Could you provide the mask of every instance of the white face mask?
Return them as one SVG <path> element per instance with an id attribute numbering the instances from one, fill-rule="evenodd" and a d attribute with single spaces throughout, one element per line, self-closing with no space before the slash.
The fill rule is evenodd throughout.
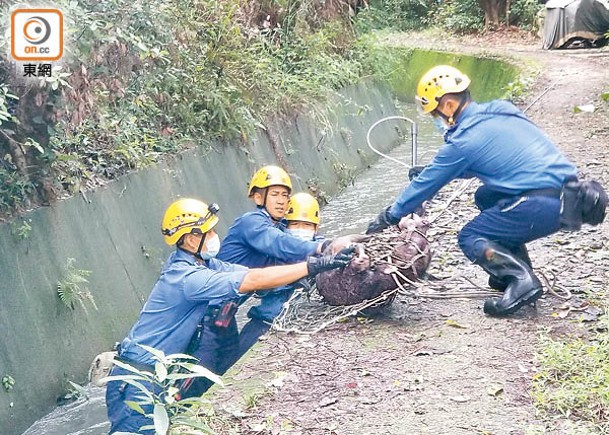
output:
<path id="1" fill-rule="evenodd" d="M 206 247 L 208 248 L 200 253 L 203 260 L 207 260 L 211 258 L 215 258 L 219 251 L 221 244 L 219 237 L 216 233 L 206 241 Z"/>
<path id="2" fill-rule="evenodd" d="M 302 240 L 306 240 L 309 241 L 313 240 L 316 231 L 307 229 L 299 228 L 294 228 L 292 229 L 288 229 L 288 232 L 292 235 Z"/>

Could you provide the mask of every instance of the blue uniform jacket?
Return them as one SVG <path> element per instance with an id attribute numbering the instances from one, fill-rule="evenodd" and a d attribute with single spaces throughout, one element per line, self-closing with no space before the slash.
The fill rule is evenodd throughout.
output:
<path id="1" fill-rule="evenodd" d="M 193 255 L 178 249 L 168 257 L 161 274 L 141 312 L 139 318 L 121 345 L 120 356 L 142 364 L 152 365 L 155 361 L 150 354 L 137 344 L 143 344 L 162 351 L 166 354 L 184 353 L 197 327 L 198 323 L 204 315 L 208 305 L 218 305 L 227 300 L 233 299 L 242 295 L 238 290 L 244 277 L 248 271 L 246 267 L 229 264 L 213 258 L 200 265 Z"/>
<path id="2" fill-rule="evenodd" d="M 482 105 L 471 101 L 461 114 L 455 127 L 449 129 L 444 136 L 445 143 L 428 166 L 404 189 L 392 205 L 389 212 L 396 219 L 411 213 L 425 201 L 432 197 L 447 183 L 456 178 L 477 177 L 490 189 L 503 193 L 517 195 L 528 190 L 548 188 L 560 188 L 567 178 L 576 176 L 576 167 L 562 154 L 548 137 L 514 105 L 505 100 L 496 100 Z"/>
<path id="3" fill-rule="evenodd" d="M 221 260 L 254 268 L 263 267 L 273 265 L 288 264 L 300 262 L 316 252 L 319 242 L 302 240 L 285 232 L 286 224 L 284 220 L 278 223 L 274 222 L 267 211 L 261 207 L 255 211 L 246 213 L 234 221 L 222 243 L 217 257 Z"/>

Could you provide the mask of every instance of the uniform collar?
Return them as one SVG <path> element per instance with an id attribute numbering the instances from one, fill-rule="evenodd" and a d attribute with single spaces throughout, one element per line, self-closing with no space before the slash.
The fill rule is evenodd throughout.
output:
<path id="1" fill-rule="evenodd" d="M 457 125 L 464 119 L 470 116 L 474 113 L 478 111 L 478 105 L 475 101 L 470 101 L 468 104 L 462 111 L 459 115 L 457 119 L 456 125 Z"/>
<path id="2" fill-rule="evenodd" d="M 201 261 L 197 259 L 194 255 L 183 250 L 179 248 L 176 248 L 174 259 L 176 261 L 183 261 L 188 263 L 192 265 L 201 265 L 202 263 Z"/>
<path id="3" fill-rule="evenodd" d="M 455 124 L 451 126 L 444 132 L 443 137 L 445 141 L 451 140 L 450 139 L 457 129 L 463 126 L 465 120 L 470 117 L 478 111 L 478 104 L 471 100 L 469 103 L 462 111 L 459 115 Z"/>
<path id="4" fill-rule="evenodd" d="M 283 218 L 279 221 L 275 221 L 264 207 L 258 207 L 258 210 L 268 218 L 274 226 L 286 228 L 287 226 L 287 220 Z"/>

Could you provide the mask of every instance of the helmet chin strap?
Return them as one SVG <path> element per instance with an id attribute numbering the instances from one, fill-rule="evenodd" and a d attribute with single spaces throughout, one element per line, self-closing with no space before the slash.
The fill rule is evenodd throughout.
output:
<path id="1" fill-rule="evenodd" d="M 201 260 L 203 260 L 203 258 L 201 256 L 201 252 L 200 252 L 204 244 L 206 237 L 207 233 L 203 233 L 201 240 L 195 253 L 194 254 L 195 257 Z"/>
<path id="2" fill-rule="evenodd" d="M 268 191 L 268 187 L 264 189 L 263 202 L 263 204 L 257 207 L 263 208 L 265 209 L 273 221 L 278 222 L 282 219 L 280 219 L 278 220 L 273 217 L 268 210 L 268 209 L 266 206 Z"/>
<path id="3" fill-rule="evenodd" d="M 264 193 L 262 194 L 262 198 L 263 200 L 261 205 L 256 204 L 256 205 L 258 208 L 262 208 L 266 209 L 266 203 L 268 192 L 268 188 L 264 188 Z"/>
<path id="4" fill-rule="evenodd" d="M 435 109 L 435 112 L 437 112 L 441 118 L 442 118 L 447 122 L 449 126 L 453 127 L 456 123 L 456 119 L 460 114 L 463 110 L 467 102 L 467 98 L 464 98 L 460 99 L 459 104 L 451 116 L 445 114 L 438 108 Z"/>

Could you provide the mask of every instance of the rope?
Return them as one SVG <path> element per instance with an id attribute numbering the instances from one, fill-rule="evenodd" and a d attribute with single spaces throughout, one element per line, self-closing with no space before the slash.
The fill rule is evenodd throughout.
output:
<path id="1" fill-rule="evenodd" d="M 440 211 L 433 217 L 429 219 L 429 223 L 434 223 L 443 213 L 447 211 L 452 202 L 464 193 L 471 185 L 475 179 L 471 178 L 473 179 L 464 180 L 461 185 L 456 191 L 443 206 Z"/>
<path id="2" fill-rule="evenodd" d="M 417 146 L 416 139 L 416 123 L 409 118 L 402 116 L 388 116 L 377 121 L 369 128 L 367 134 L 366 138 L 368 146 L 371 150 L 379 155 L 399 164 L 409 168 L 416 165 Z M 380 124 L 389 120 L 404 120 L 412 124 L 412 165 L 409 165 L 384 153 L 373 147 L 370 138 L 372 131 Z"/>
<path id="3" fill-rule="evenodd" d="M 555 82 L 550 85 L 539 95 L 523 110 L 523 113 L 525 113 L 536 103 L 560 81 L 561 80 L 556 80 Z"/>
<path id="4" fill-rule="evenodd" d="M 417 249 L 417 254 L 406 262 L 391 255 L 391 251 L 394 246 L 404 242 L 397 239 L 400 234 L 408 242 L 410 238 L 409 234 L 399 233 L 394 227 L 373 235 L 366 245 L 366 252 L 369 256 L 371 266 L 381 263 L 388 264 L 392 267 L 390 275 L 395 283 L 396 287 L 383 293 L 377 297 L 357 304 L 346 306 L 330 306 L 323 301 L 316 288 L 309 291 L 298 289 L 284 306 L 282 311 L 273 324 L 272 330 L 276 331 L 311 335 L 351 318 L 366 314 L 366 309 L 373 308 L 387 302 L 390 298 L 401 297 L 407 300 L 418 298 L 445 300 L 450 299 L 474 299 L 494 297 L 501 297 L 502 293 L 498 291 L 491 291 L 479 285 L 470 278 L 459 273 L 440 280 L 411 279 L 407 276 L 417 260 L 428 253 L 429 246 L 425 250 Z M 455 201 L 472 186 L 472 180 L 464 180 L 446 200 L 441 199 L 448 196 L 448 192 L 436 197 L 428 207 L 435 213 L 430 221 L 435 222 L 433 228 L 437 230 L 443 226 L 448 230 L 454 230 L 454 225 L 449 225 L 456 217 L 447 207 Z M 570 290 L 557 285 L 558 277 L 553 271 L 545 272 L 551 267 L 544 267 L 543 270 L 535 269 L 543 281 L 546 294 L 564 300 L 572 298 Z M 426 234 L 414 229 L 420 235 L 427 238 Z M 547 273 L 551 274 L 552 279 L 548 278 Z"/>

